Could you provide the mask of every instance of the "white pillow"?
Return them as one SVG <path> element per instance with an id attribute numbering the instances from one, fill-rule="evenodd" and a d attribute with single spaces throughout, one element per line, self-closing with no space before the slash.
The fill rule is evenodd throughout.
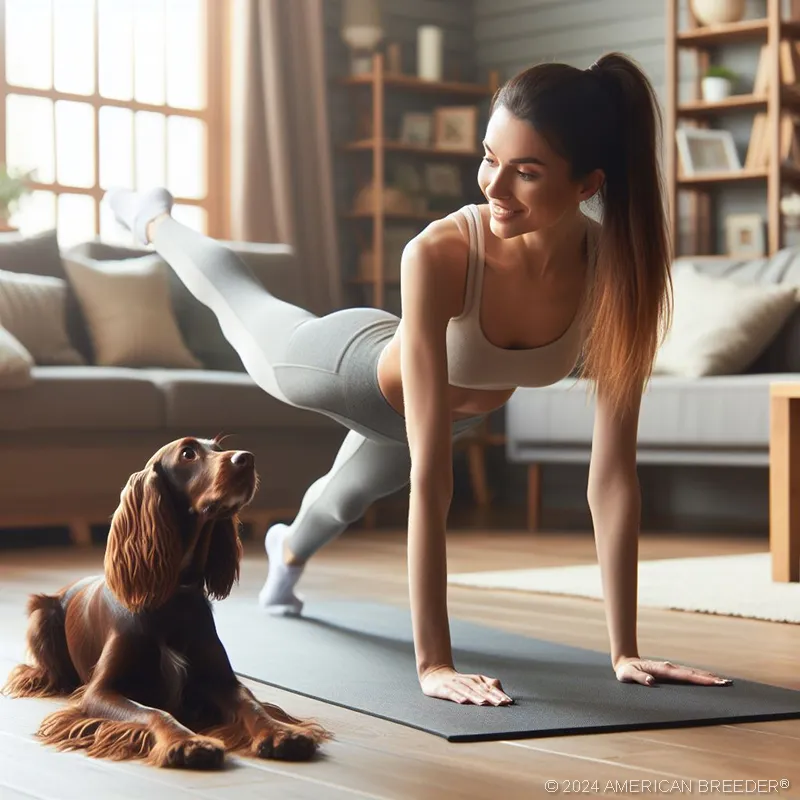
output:
<path id="1" fill-rule="evenodd" d="M 17 339 L 39 365 L 84 365 L 85 359 L 70 342 L 66 324 L 67 282 L 60 278 L 0 270 L 0 324 Z"/>
<path id="2" fill-rule="evenodd" d="M 117 261 L 99 261 L 73 255 L 64 257 L 64 267 L 80 304 L 92 339 L 96 364 L 104 366 L 202 368 L 202 364 L 188 349 L 181 335 L 171 302 L 167 266 L 157 254 Z"/>
<path id="3" fill-rule="evenodd" d="M 736 282 L 730 279 L 704 274 L 688 264 L 673 274 L 673 324 L 655 358 L 654 373 L 693 377 L 740 373 L 748 367 L 776 336 L 798 303 L 797 289 L 792 286 Z"/>
<path id="4" fill-rule="evenodd" d="M 0 389 L 17 389 L 26 387 L 33 383 L 32 368 L 34 364 L 34 359 L 24 346 L 9 332 L 4 328 L 0 326 Z"/>

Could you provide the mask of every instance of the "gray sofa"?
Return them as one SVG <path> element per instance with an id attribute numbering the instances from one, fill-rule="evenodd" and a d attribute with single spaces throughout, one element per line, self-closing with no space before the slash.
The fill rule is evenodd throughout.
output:
<path id="1" fill-rule="evenodd" d="M 740 374 L 688 378 L 661 374 L 653 375 L 642 401 L 638 434 L 638 460 L 640 464 L 742 467 L 768 467 L 769 461 L 770 410 L 769 397 L 770 384 L 775 381 L 800 381 L 800 308 L 796 310 L 765 350 Z M 549 387 L 517 390 L 505 408 L 506 452 L 508 461 L 528 467 L 528 527 L 536 530 L 541 517 L 541 468 L 548 464 L 589 464 L 594 411 L 585 383 L 570 377 Z M 743 282 L 779 283 L 800 286 L 800 248 L 785 248 L 773 256 L 746 261 L 722 258 L 691 258 L 691 263 L 701 271 Z"/>
<path id="2" fill-rule="evenodd" d="M 329 468 L 345 432 L 340 425 L 321 415 L 296 409 L 272 398 L 252 382 L 221 332 L 214 316 L 191 296 L 175 276 L 171 275 L 171 299 L 185 344 L 202 363 L 204 369 L 129 368 L 93 366 L 90 339 L 75 296 L 69 293 L 67 317 L 70 340 L 89 362 L 88 366 L 34 366 L 34 384 L 22 389 L 0 390 L 0 529 L 50 525 L 67 525 L 75 542 L 89 543 L 92 525 L 106 525 L 118 502 L 120 490 L 131 473 L 140 469 L 155 450 L 172 439 L 188 435 L 210 437 L 223 432 L 230 446 L 254 451 L 262 481 L 258 494 L 242 519 L 262 528 L 273 518 L 294 514 L 306 487 Z M 304 300 L 291 249 L 283 245 L 227 243 L 244 259 L 265 286 L 282 299 L 302 305 Z M 66 278 L 54 231 L 31 237 L 4 237 L 0 243 L 0 269 Z M 151 252 L 91 242 L 70 251 L 99 260 L 133 258 Z"/>

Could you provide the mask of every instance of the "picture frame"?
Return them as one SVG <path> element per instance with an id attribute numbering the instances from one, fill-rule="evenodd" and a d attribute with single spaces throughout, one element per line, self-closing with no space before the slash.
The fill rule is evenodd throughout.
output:
<path id="1" fill-rule="evenodd" d="M 725 219 L 727 255 L 739 258 L 757 258 L 765 255 L 765 226 L 761 215 L 757 213 L 730 214 Z"/>
<path id="2" fill-rule="evenodd" d="M 431 113 L 421 112 L 405 112 L 402 117 L 400 135 L 400 143 L 422 147 L 429 147 L 433 144 L 434 118 Z"/>
<path id="3" fill-rule="evenodd" d="M 437 149 L 462 152 L 471 152 L 477 149 L 477 128 L 478 110 L 476 106 L 447 106 L 436 108 L 434 112 L 435 131 L 434 146 Z"/>
<path id="4" fill-rule="evenodd" d="M 676 131 L 677 144 L 683 173 L 687 176 L 692 176 L 710 173 L 731 172 L 741 170 L 742 166 L 731 132 L 726 130 L 689 128 L 683 127 Z"/>

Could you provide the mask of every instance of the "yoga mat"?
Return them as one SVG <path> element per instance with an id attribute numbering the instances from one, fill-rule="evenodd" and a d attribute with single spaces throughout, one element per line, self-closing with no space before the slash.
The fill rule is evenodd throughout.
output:
<path id="1" fill-rule="evenodd" d="M 234 597 L 213 604 L 218 631 L 235 671 L 243 677 L 434 734 L 455 742 L 526 738 L 800 718 L 800 692 L 737 679 L 730 686 L 714 687 L 661 684 L 654 688 L 616 681 L 608 654 L 521 636 L 451 618 L 451 635 L 457 670 L 499 678 L 515 704 L 503 707 L 467 706 L 423 696 L 417 682 L 409 610 L 388 605 L 340 601 L 306 603 L 302 618 L 271 617 L 258 608 L 254 598 Z"/>

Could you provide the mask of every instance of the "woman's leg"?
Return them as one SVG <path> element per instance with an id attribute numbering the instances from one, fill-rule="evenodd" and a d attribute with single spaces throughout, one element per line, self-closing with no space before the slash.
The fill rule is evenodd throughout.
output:
<path id="1" fill-rule="evenodd" d="M 351 524 L 360 519 L 372 503 L 401 489 L 408 484 L 410 475 L 410 458 L 407 444 L 372 441 L 353 430 L 346 437 L 330 471 L 311 485 L 305 494 L 299 512 L 291 525 L 275 525 L 268 531 L 265 544 L 269 561 L 269 573 L 259 596 L 260 605 L 272 614 L 299 615 L 303 602 L 294 594 L 294 587 L 302 572 L 304 563 L 319 549 L 337 537 Z"/>
<path id="2" fill-rule="evenodd" d="M 305 309 L 280 300 L 267 291 L 244 262 L 227 247 L 179 223 L 170 216 L 172 198 L 166 190 L 158 189 L 141 196 L 124 189 L 117 189 L 107 195 L 109 204 L 120 222 L 133 231 L 141 243 L 152 242 L 156 250 L 172 268 L 195 298 L 213 311 L 226 338 L 239 355 L 245 368 L 255 382 L 272 396 L 291 404 L 280 387 L 275 374 L 275 365 L 286 361 L 285 354 L 290 338 L 301 324 L 318 318 Z"/>

